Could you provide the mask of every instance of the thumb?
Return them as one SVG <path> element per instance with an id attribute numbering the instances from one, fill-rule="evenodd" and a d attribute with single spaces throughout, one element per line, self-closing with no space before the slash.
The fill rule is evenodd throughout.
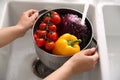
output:
<path id="1" fill-rule="evenodd" d="M 89 49 L 84 50 L 83 54 L 84 52 L 84 54 L 89 56 L 90 55 L 94 54 L 96 50 L 96 48 L 93 48 Z"/>

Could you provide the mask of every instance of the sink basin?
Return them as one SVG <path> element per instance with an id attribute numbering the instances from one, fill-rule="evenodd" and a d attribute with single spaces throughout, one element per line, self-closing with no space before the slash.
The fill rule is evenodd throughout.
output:
<path id="1" fill-rule="evenodd" d="M 110 71 L 110 79 L 113 80 L 120 80 L 120 75 L 119 77 L 120 69 L 119 71 L 120 65 L 119 61 L 120 57 L 120 48 L 119 50 L 120 46 L 120 41 L 119 43 L 120 39 L 120 30 L 119 32 L 120 26 L 120 21 L 119 23 L 120 19 L 120 13 L 119 15 L 120 11 L 120 5 L 118 4 L 108 3 L 110 4 L 104 4 L 102 5 L 102 9 L 104 21 L 105 32 L 106 40 L 106 44 L 107 48 L 108 56 Z"/>
<path id="2" fill-rule="evenodd" d="M 99 4 L 99 6 L 97 10 L 99 9 L 98 13 L 99 13 L 100 18 L 101 16 L 101 20 L 99 20 L 99 24 L 100 23 L 102 24 L 100 25 L 102 29 L 101 33 L 104 34 L 100 36 L 104 36 L 103 37 L 101 41 L 101 46 L 102 44 L 104 45 L 103 48 L 104 52 L 108 54 L 104 54 L 106 57 L 106 59 L 104 58 L 104 61 L 108 64 L 107 66 L 109 66 L 108 69 L 109 67 L 108 71 L 109 69 L 109 80 L 120 80 L 119 72 L 120 72 L 119 70 L 120 64 L 118 61 L 119 61 L 120 56 L 119 52 L 120 53 L 119 45 L 120 45 L 119 41 L 120 39 L 119 27 L 120 23 L 119 24 L 120 17 L 119 12 L 120 14 L 120 4 L 114 3 L 108 2 L 110 3 L 103 3 Z M 99 38 L 98 40 L 100 40 Z M 108 61 L 106 62 L 106 60 Z"/>
<path id="3" fill-rule="evenodd" d="M 2 48 L 0 48 L 0 80 L 5 80 L 7 72 L 8 65 L 11 54 L 11 50 L 10 45 L 8 45 Z"/>
<path id="4" fill-rule="evenodd" d="M 4 47 L 0 49 L 0 53 L 3 53 L 1 54 L 0 55 L 0 80 L 42 80 L 42 79 L 38 77 L 33 73 L 32 68 L 32 64 L 33 62 L 37 57 L 33 43 L 32 36 L 32 30 L 30 29 L 26 34 L 25 36 L 14 41 L 11 44 Z M 33 8 L 31 9 L 36 9 L 40 10 L 44 9 L 48 9 L 48 10 L 56 8 L 61 8 L 65 7 L 72 8 L 76 9 L 82 12 L 83 12 L 84 4 L 76 3 L 58 3 L 40 2 L 16 1 L 11 1 L 7 3 L 3 12 L 4 12 L 0 26 L 4 26 L 3 27 L 7 26 L 11 26 L 16 24 L 22 12 L 26 11 L 27 10 Z M 102 80 L 102 79 L 105 80 L 104 78 L 101 79 L 101 68 L 99 62 L 97 65 L 92 71 L 83 73 L 84 74 L 79 74 L 72 77 L 71 78 L 70 80 Z M 91 3 L 89 9 L 88 13 L 88 17 L 91 22 L 93 25 L 95 37 L 97 38 L 96 28 L 96 24 L 97 24 L 95 20 L 96 20 L 95 13 L 95 8 Z M 105 71 L 104 73 L 106 73 Z"/>

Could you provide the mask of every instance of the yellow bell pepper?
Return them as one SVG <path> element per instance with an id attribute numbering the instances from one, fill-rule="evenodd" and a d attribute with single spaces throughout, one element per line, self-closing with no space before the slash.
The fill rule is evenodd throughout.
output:
<path id="1" fill-rule="evenodd" d="M 53 50 L 53 54 L 67 56 L 72 55 L 80 51 L 80 47 L 79 44 L 81 41 L 81 39 L 77 39 L 77 37 L 75 37 L 75 36 L 68 33 L 66 33 L 64 34 L 58 38 L 59 39 L 55 42 L 55 46 Z"/>

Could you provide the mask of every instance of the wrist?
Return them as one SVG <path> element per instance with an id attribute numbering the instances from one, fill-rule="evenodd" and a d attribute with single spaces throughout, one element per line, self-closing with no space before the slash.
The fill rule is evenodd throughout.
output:
<path id="1" fill-rule="evenodd" d="M 77 67 L 74 66 L 78 66 L 74 63 L 76 62 L 71 59 L 70 59 L 62 66 L 67 66 L 67 68 L 71 74 L 70 73 L 71 76 L 76 74 L 78 71 Z"/>
<path id="2" fill-rule="evenodd" d="M 27 30 L 26 30 L 22 27 L 20 26 L 22 25 L 17 25 L 13 28 L 16 28 L 18 34 L 18 38 L 19 37 L 25 36 L 24 35 Z"/>
<path id="3" fill-rule="evenodd" d="M 67 75 L 68 79 L 69 78 L 74 75 L 73 67 L 71 62 L 69 61 L 68 61 L 61 66 L 61 71 L 62 69 L 63 73 L 66 73 L 63 75 Z"/>

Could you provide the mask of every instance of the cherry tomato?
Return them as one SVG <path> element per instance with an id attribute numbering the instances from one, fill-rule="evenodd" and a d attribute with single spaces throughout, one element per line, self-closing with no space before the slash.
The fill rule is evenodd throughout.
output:
<path id="1" fill-rule="evenodd" d="M 50 21 L 55 24 L 57 25 L 58 24 L 61 22 L 61 19 L 59 14 L 54 14 L 56 13 L 53 14 L 52 12 Z"/>
<path id="2" fill-rule="evenodd" d="M 37 33 L 39 37 L 44 37 L 47 33 L 47 31 L 45 30 L 37 30 Z"/>
<path id="3" fill-rule="evenodd" d="M 46 23 L 48 23 L 50 21 L 50 17 L 46 16 L 43 21 Z"/>
<path id="4" fill-rule="evenodd" d="M 35 41 L 37 38 L 37 34 L 35 33 L 33 35 Z"/>
<path id="5" fill-rule="evenodd" d="M 50 42 L 46 41 L 45 44 L 45 49 L 48 50 L 53 50 L 55 45 L 56 44 L 52 41 Z"/>
<path id="6" fill-rule="evenodd" d="M 58 15 L 58 13 L 54 11 L 50 12 L 54 15 Z"/>
<path id="7" fill-rule="evenodd" d="M 45 42 L 45 39 L 43 38 L 37 38 L 36 41 L 37 46 L 40 47 L 44 46 Z"/>
<path id="8" fill-rule="evenodd" d="M 48 30 L 56 32 L 56 29 L 57 31 L 56 25 L 53 24 L 53 25 L 48 26 Z"/>
<path id="9" fill-rule="evenodd" d="M 47 34 L 47 38 L 48 38 L 53 41 L 56 41 L 58 38 L 58 36 L 56 32 L 50 32 L 48 33 Z"/>
<path id="10" fill-rule="evenodd" d="M 46 23 L 42 23 L 39 25 L 39 29 L 44 30 L 46 29 L 47 24 Z"/>

